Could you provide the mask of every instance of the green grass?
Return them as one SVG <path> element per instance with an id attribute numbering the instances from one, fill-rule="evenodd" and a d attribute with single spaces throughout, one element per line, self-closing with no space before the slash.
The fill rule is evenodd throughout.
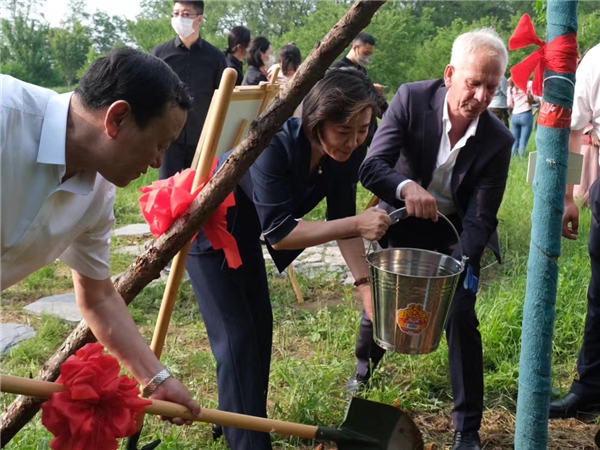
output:
<path id="1" fill-rule="evenodd" d="M 341 424 L 346 404 L 343 387 L 354 368 L 354 343 L 359 321 L 359 301 L 352 290 L 330 280 L 324 275 L 312 280 L 298 276 L 307 302 L 298 306 L 288 281 L 269 275 L 275 324 L 269 403 L 269 417 L 296 422 L 332 426 Z M 512 161 L 507 189 L 499 216 L 499 232 L 504 261 L 502 265 L 492 264 L 491 255 L 485 255 L 482 274 L 477 306 L 484 351 L 486 406 L 482 435 L 489 448 L 511 448 L 516 402 L 521 322 L 526 283 L 532 201 L 531 186 L 525 183 L 526 161 Z M 387 403 L 398 401 L 400 406 L 411 412 L 424 433 L 426 441 L 446 446 L 451 438 L 449 417 L 452 403 L 448 375 L 447 348 L 444 340 L 438 351 L 426 356 L 387 355 L 377 371 L 366 398 Z M 582 338 L 589 268 L 587 237 L 590 221 L 589 211 L 584 209 L 581 215 L 579 239 L 575 242 L 563 241 L 563 254 L 561 258 L 552 372 L 555 395 L 564 394 L 569 388 Z M 32 323 L 38 331 L 37 337 L 23 344 L 2 358 L 3 372 L 28 376 L 37 370 L 72 328 L 51 318 L 33 318 L 22 314 L 21 307 L 39 296 L 69 288 L 68 272 L 58 262 L 4 292 L 3 313 L 13 320 Z M 215 365 L 191 288 L 184 284 L 173 317 L 171 329 L 166 342 L 163 360 L 190 389 L 203 406 L 217 407 Z M 149 417 L 144 430 L 143 443 L 158 437 L 164 439 L 161 449 L 225 449 L 225 445 L 212 443 L 208 427 L 202 424 L 187 428 L 176 428 Z M 161 283 L 147 286 L 130 308 L 143 335 L 150 341 L 164 287 Z M 550 448 L 592 448 L 592 437 L 597 425 L 568 422 L 552 424 Z M 153 170 L 146 177 L 119 191 L 116 208 L 117 223 L 139 222 L 138 188 L 151 182 L 157 176 Z M 38 415 L 6 448 L 11 449 L 46 449 L 51 436 L 42 428 Z M 276 449 L 314 449 L 313 443 L 273 436 Z M 123 271 L 132 257 L 114 254 L 113 273 Z M 371 195 L 359 188 L 359 211 L 363 208 Z M 112 241 L 115 248 L 132 244 L 131 238 Z M 6 408 L 14 396 L 2 394 L 1 407 Z M 322 218 L 325 209 L 322 204 L 310 218 Z"/>

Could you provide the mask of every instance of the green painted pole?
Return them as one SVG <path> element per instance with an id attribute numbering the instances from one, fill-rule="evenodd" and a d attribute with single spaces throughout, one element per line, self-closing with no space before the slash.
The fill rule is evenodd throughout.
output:
<path id="1" fill-rule="evenodd" d="M 515 450 L 546 450 L 548 446 L 548 419 L 551 385 L 551 361 L 558 274 L 558 261 L 561 251 L 561 234 L 568 156 L 569 128 L 554 128 L 540 125 L 539 121 L 535 140 L 538 153 L 533 185 L 534 197 L 530 251 L 528 266 L 527 289 L 523 317 L 515 442 Z M 557 37 L 577 32 L 577 1 L 552 0 L 547 2 L 547 42 L 551 43 Z M 544 76 L 543 102 L 572 109 L 575 75 L 553 72 L 547 69 Z"/>

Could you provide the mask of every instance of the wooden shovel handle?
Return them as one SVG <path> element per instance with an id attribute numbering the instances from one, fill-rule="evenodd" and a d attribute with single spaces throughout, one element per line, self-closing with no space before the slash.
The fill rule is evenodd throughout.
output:
<path id="1" fill-rule="evenodd" d="M 194 417 L 185 406 L 170 402 L 159 400 L 150 399 L 153 404 L 145 408 L 145 414 L 160 415 L 167 417 L 179 417 L 190 420 L 204 422 L 245 429 L 288 436 L 294 436 L 307 439 L 314 439 L 317 432 L 317 427 L 313 426 L 293 423 L 227 412 L 203 408 L 199 417 Z M 0 374 L 0 388 L 1 392 L 44 398 L 50 398 L 52 394 L 62 392 L 64 387 L 60 384 L 2 374 Z"/>

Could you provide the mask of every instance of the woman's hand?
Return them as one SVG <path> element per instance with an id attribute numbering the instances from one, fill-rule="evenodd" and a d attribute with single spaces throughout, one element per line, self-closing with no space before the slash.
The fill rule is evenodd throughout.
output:
<path id="1" fill-rule="evenodd" d="M 377 241 L 381 239 L 391 224 L 391 220 L 387 212 L 376 207 L 370 207 L 362 213 L 356 216 L 356 220 L 357 236 L 361 237 L 367 240 L 373 241 Z"/>

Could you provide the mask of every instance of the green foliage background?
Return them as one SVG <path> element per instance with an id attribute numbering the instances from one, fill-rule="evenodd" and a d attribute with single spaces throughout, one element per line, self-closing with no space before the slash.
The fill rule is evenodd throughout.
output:
<path id="1" fill-rule="evenodd" d="M 6 2 L 4 17 L 1 21 L 2 38 L 0 42 L 2 54 L 1 72 L 43 86 L 73 85 L 94 60 L 112 48 L 128 45 L 147 51 L 173 37 L 169 15 L 173 4 L 168 0 L 141 0 L 141 12 L 135 20 L 128 20 L 99 11 L 92 12 L 84 0 L 69 0 L 69 12 L 59 27 L 51 28 L 39 13 L 45 0 L 24 1 L 10 0 Z M 401 83 L 440 77 L 449 59 L 453 38 L 466 31 L 483 26 L 493 27 L 507 41 L 519 18 L 526 13 L 532 16 L 539 35 L 543 38 L 545 25 L 545 1 L 399 1 L 393 0 L 382 7 L 366 31 L 374 35 L 377 41 L 376 50 L 369 72 L 373 81 L 388 86 L 393 93 Z M 202 37 L 219 48 L 225 48 L 228 30 L 237 25 L 244 25 L 250 28 L 254 36 L 263 35 L 270 39 L 275 49 L 293 41 L 301 50 L 303 57 L 307 56 L 318 40 L 322 39 L 350 6 L 352 0 L 278 0 L 240 1 L 206 0 Z M 600 1 L 581 1 L 579 11 L 579 45 L 582 53 L 600 41 Z M 530 50 L 526 49 L 510 53 L 510 66 L 523 58 Z"/>

